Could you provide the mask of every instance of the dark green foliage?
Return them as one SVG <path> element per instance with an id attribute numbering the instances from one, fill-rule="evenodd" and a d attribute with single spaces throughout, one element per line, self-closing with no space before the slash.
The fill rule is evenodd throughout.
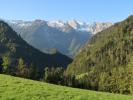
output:
<path id="1" fill-rule="evenodd" d="M 40 79 L 42 75 L 41 76 L 42 72 L 41 74 L 39 68 L 31 63 L 30 67 L 29 68 L 29 74 L 28 78 L 36 80 Z"/>
<path id="2" fill-rule="evenodd" d="M 63 79 L 64 81 L 63 77 L 64 79 L 63 72 L 64 72 L 63 68 L 59 67 L 55 68 L 53 66 L 52 68 L 46 67 L 44 70 L 44 76 L 43 80 L 50 83 L 57 84 L 63 84 Z"/>
<path id="3" fill-rule="evenodd" d="M 76 87 L 76 84 L 75 75 L 64 75 L 64 79 L 63 77 L 64 83 L 63 84 L 67 86 L 74 87 Z"/>
<path id="4" fill-rule="evenodd" d="M 133 67 L 125 67 L 127 68 L 121 67 L 117 67 L 119 68 L 113 68 L 111 71 L 111 73 L 101 73 L 99 83 L 99 90 L 102 91 L 108 91 L 116 93 L 129 94 L 133 94 L 132 90 L 133 92 Z"/>
<path id="5" fill-rule="evenodd" d="M 133 72 L 132 74 L 133 66 L 128 68 L 129 63 L 132 61 L 133 53 L 133 16 L 130 16 L 130 17 L 122 22 L 118 23 L 117 23 L 113 26 L 95 35 L 89 42 L 81 51 L 77 56 L 73 62 L 68 66 L 67 71 L 66 70 L 67 75 L 75 75 L 77 78 L 79 84 L 83 84 L 84 87 L 87 86 L 87 88 L 95 90 L 110 91 L 108 92 L 122 93 L 126 94 L 128 93 L 132 94 L 133 78 L 132 80 Z"/>

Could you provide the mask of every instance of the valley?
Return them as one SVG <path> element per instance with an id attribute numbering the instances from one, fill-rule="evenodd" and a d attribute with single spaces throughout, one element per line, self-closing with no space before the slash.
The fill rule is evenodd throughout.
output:
<path id="1" fill-rule="evenodd" d="M 0 13 L 0 100 L 133 100 L 133 11 L 132 7 L 133 1 L 131 0 L 87 0 L 11 0 L 1 0 L 0 2 L 1 6 Z"/>

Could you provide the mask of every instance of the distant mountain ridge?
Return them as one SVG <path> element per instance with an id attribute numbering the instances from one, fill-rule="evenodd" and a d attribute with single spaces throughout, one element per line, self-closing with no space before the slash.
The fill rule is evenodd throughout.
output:
<path id="1" fill-rule="evenodd" d="M 111 26 L 113 24 L 111 23 L 97 23 L 89 24 L 82 22 L 74 20 L 69 20 L 65 22 L 61 21 L 46 21 L 38 19 L 39 20 L 31 21 L 13 20 L 8 22 L 13 29 L 19 34 L 21 35 L 23 39 L 36 48 L 44 52 L 49 53 L 50 50 L 51 52 L 51 49 L 58 49 L 56 50 L 70 57 L 74 57 L 82 46 L 95 34 L 100 31 L 105 29 Z"/>
<path id="2" fill-rule="evenodd" d="M 94 34 L 103 30 L 113 25 L 113 23 L 111 22 L 99 22 L 87 23 L 79 21 L 77 21 L 73 19 L 69 20 L 65 22 L 60 20 L 47 21 L 39 19 L 35 19 L 37 20 L 31 21 L 16 20 L 12 20 L 8 22 L 11 24 L 18 25 L 20 27 L 24 27 L 22 28 L 30 26 L 34 23 L 32 22 L 45 23 L 49 26 L 55 28 L 62 29 L 68 25 L 72 28 L 76 30 L 78 30 L 90 32 L 93 34 Z"/>

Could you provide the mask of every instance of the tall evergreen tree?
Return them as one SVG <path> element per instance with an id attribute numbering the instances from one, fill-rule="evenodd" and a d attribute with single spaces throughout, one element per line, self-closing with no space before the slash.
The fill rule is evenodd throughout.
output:
<path id="1" fill-rule="evenodd" d="M 7 56 L 5 56 L 1 59 L 3 60 L 2 67 L 4 73 L 8 73 L 9 72 L 10 62 L 10 58 Z"/>

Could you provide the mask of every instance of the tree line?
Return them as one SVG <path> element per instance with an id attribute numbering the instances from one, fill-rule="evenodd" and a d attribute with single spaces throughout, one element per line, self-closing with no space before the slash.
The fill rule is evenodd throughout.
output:
<path id="1" fill-rule="evenodd" d="M 99 71 L 99 72 L 93 68 L 90 71 L 90 72 L 77 75 L 69 75 L 67 74 L 65 69 L 61 67 L 44 67 L 44 69 L 43 70 L 37 69 L 40 67 L 38 67 L 33 64 L 27 65 L 22 58 L 20 58 L 17 60 L 15 65 L 12 65 L 11 59 L 7 56 L 5 56 L 0 58 L 0 73 L 7 74 L 20 77 L 36 80 L 42 81 L 54 84 L 62 85 L 67 86 L 79 88 L 89 89 L 90 90 L 103 91 L 115 93 L 128 94 L 133 94 L 133 67 L 132 69 L 133 63 L 133 58 L 130 62 L 126 67 L 117 67 L 110 70 L 101 72 L 100 68 Z"/>

